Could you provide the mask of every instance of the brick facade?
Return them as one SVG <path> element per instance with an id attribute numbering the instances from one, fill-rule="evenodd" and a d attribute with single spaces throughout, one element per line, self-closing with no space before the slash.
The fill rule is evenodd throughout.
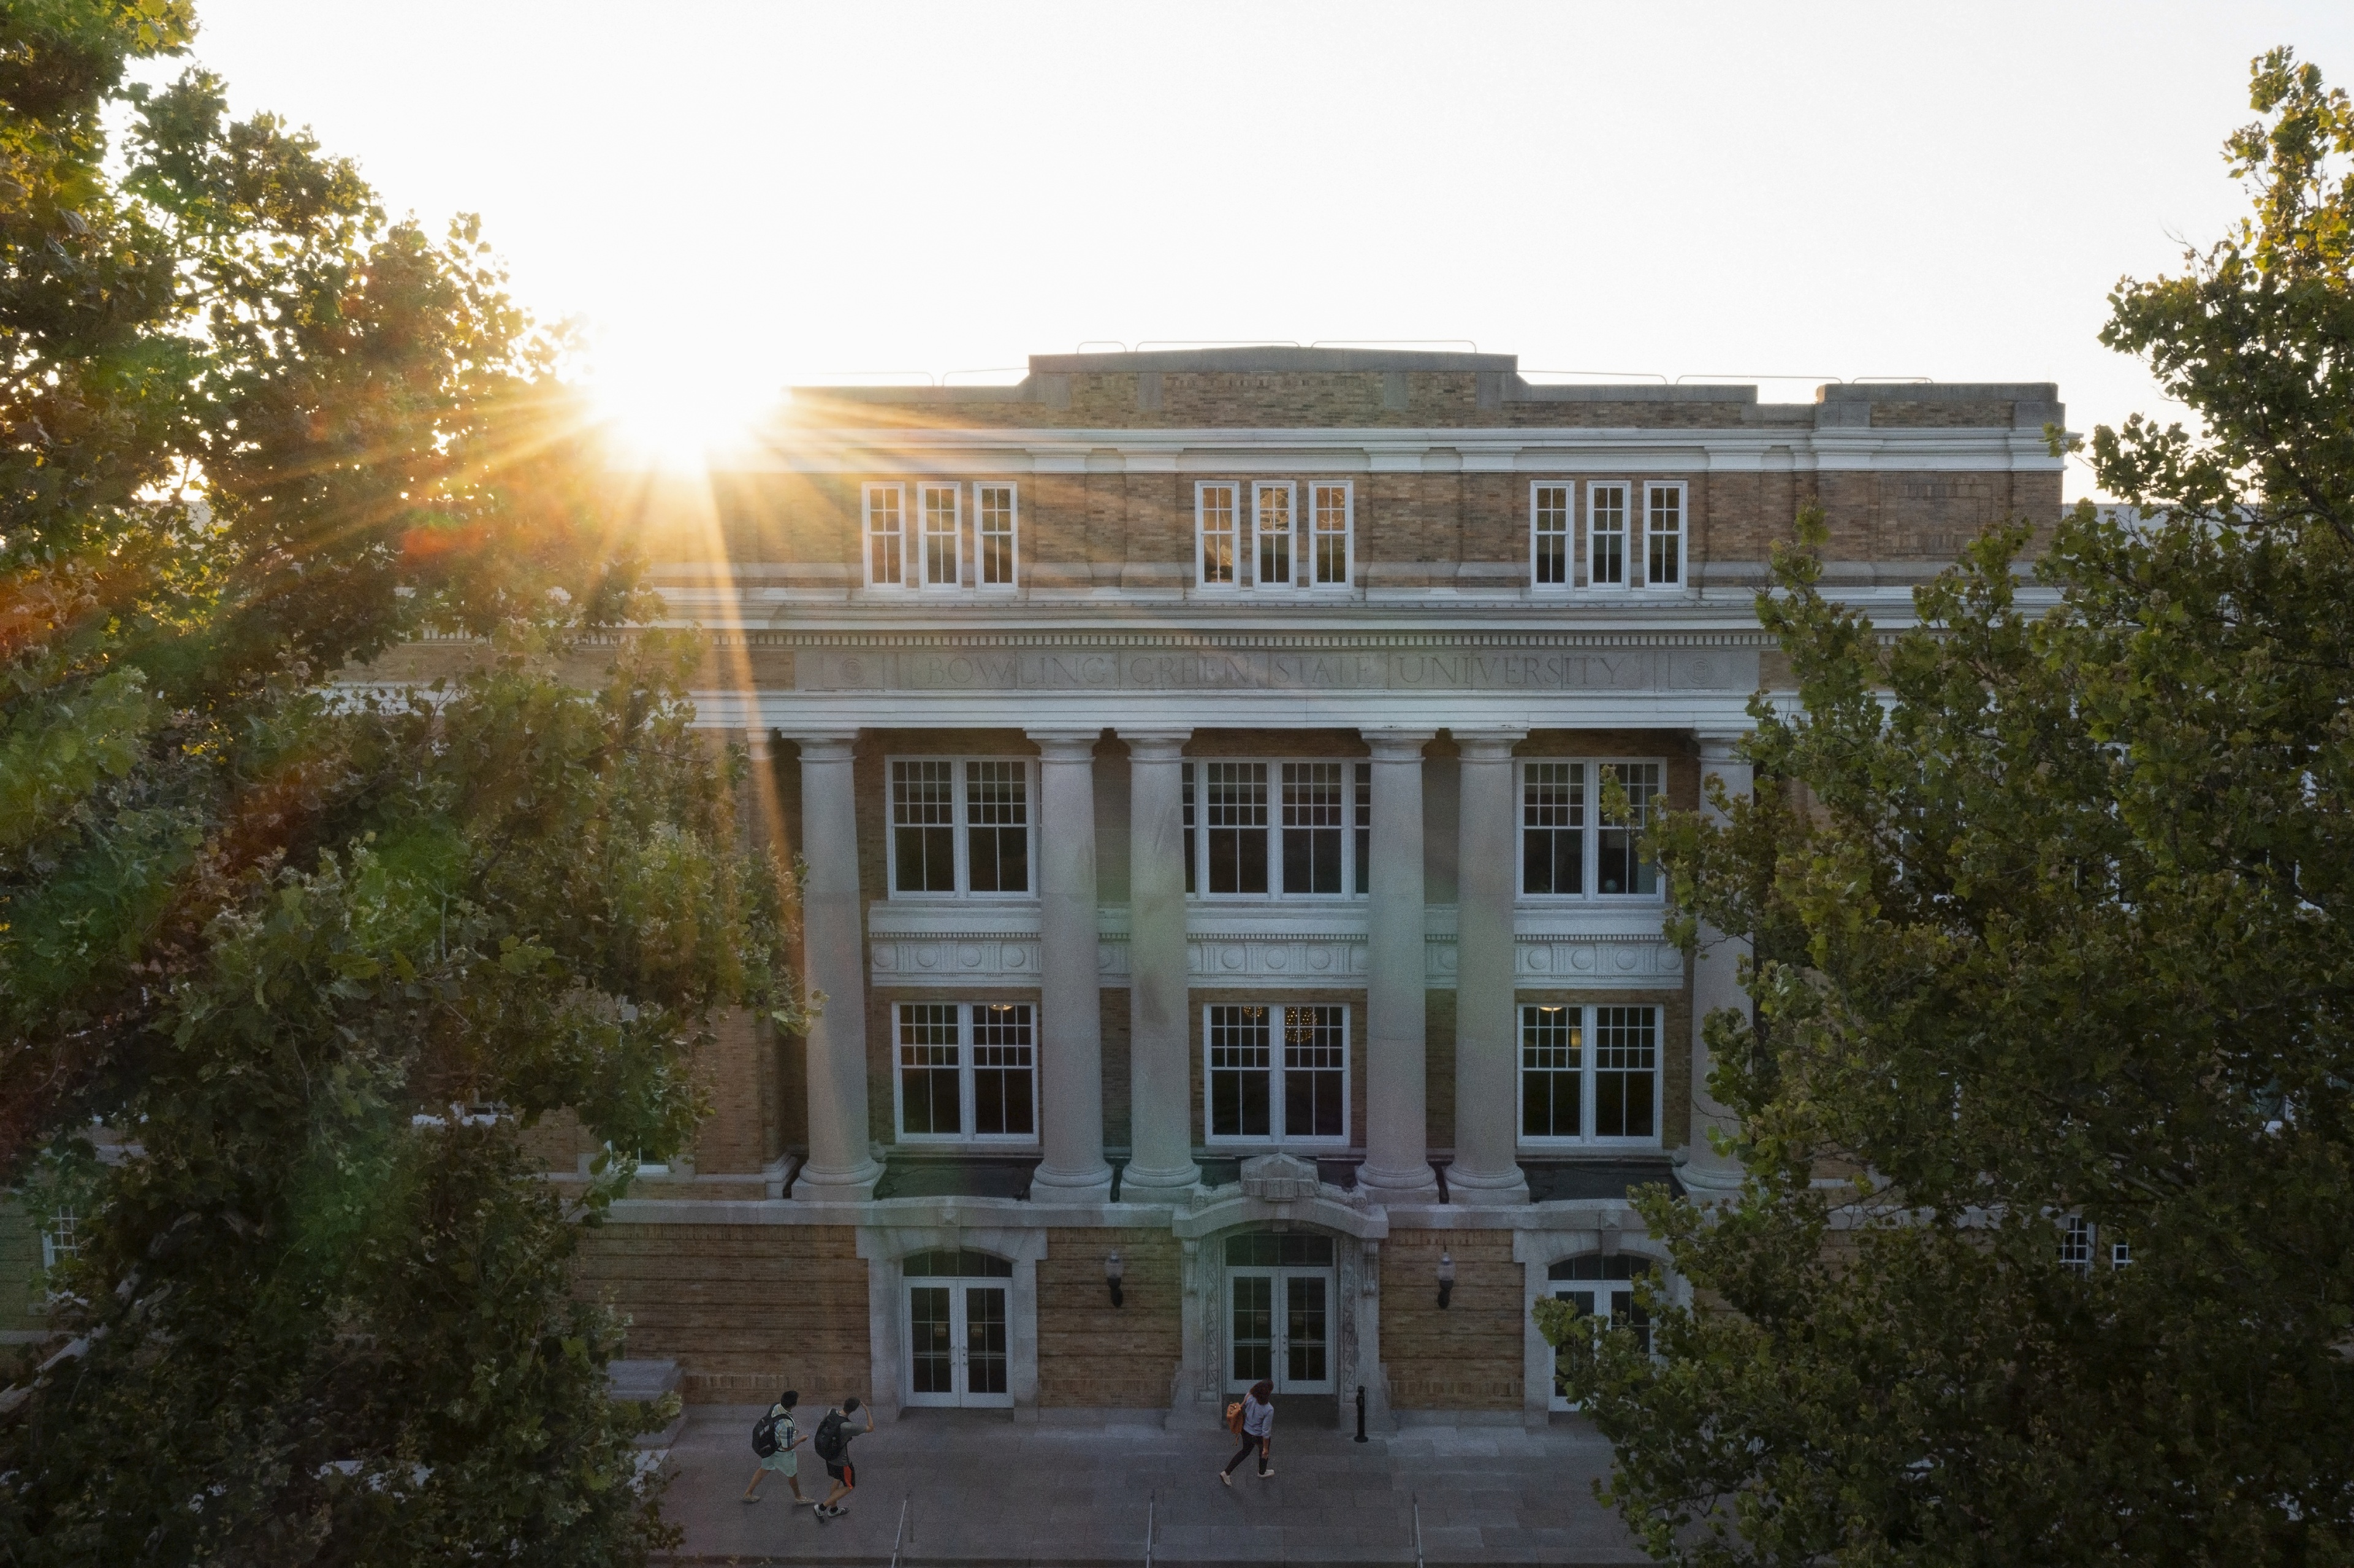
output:
<path id="1" fill-rule="evenodd" d="M 1043 1407 L 1151 1408 L 1169 1404 L 1172 1379 L 1181 1357 L 1182 1251 L 1167 1229 L 1126 1228 L 1049 1231 L 1046 1256 L 1038 1263 L 1039 1404 Z M 1104 1272 L 1104 1257 L 1116 1247 L 1123 1261 L 1123 1307 L 1110 1307 Z"/>
<path id="2" fill-rule="evenodd" d="M 1397 1409 L 1498 1411 L 1521 1409 L 1523 1396 L 1523 1268 L 1512 1259 L 1511 1231 L 1420 1230 L 1394 1234 L 1381 1248 L 1383 1360 L 1389 1376 L 1391 1403 Z M 1437 1305 L 1437 1273 L 1443 1253 L 1453 1258 L 1457 1279 L 1447 1308 Z"/>

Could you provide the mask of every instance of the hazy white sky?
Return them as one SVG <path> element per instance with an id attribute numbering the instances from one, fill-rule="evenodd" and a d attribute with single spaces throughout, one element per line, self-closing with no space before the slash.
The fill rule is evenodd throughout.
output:
<path id="1" fill-rule="evenodd" d="M 1980 5 L 1046 5 L 523 4 L 521 0 L 201 0 L 197 59 L 227 77 L 238 109 L 273 109 L 356 160 L 396 212 L 482 212 L 527 305 L 592 325 L 602 378 L 661 407 L 718 417 L 783 385 L 852 371 L 988 371 L 1091 341 L 1465 339 L 1538 370 L 1792 379 L 1764 395 L 1803 399 L 1826 377 L 2057 380 L 2077 429 L 2159 406 L 2146 376 L 2094 342 L 2113 282 L 2174 268 L 2183 238 L 2208 240 L 2245 207 L 2218 151 L 2246 109 L 2249 57 L 2282 42 L 2354 87 L 2354 4 Z"/>

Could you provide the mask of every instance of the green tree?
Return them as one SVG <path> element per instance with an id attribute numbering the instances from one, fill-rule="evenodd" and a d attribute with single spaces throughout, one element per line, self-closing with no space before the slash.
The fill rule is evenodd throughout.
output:
<path id="1" fill-rule="evenodd" d="M 126 83 L 129 63 L 179 51 L 195 28 L 188 0 L 17 0 L 0 13 L 0 1179 L 74 1202 L 83 1249 L 57 1279 L 71 1343 L 0 1393 L 0 1556 L 12 1563 L 633 1563 L 670 1538 L 630 1451 L 651 1413 L 603 1396 L 620 1326 L 569 1291 L 573 1247 L 643 1154 L 676 1150 L 701 1111 L 691 1067 L 715 1008 L 741 1003 L 795 1017 L 778 962 L 788 883 L 737 837 L 744 758 L 717 756 L 689 726 L 686 644 L 627 634 L 602 674 L 567 682 L 588 643 L 654 609 L 598 514 L 593 434 L 556 373 L 562 344 L 518 313 L 470 220 L 440 240 L 385 215 L 354 168 L 270 116 L 233 122 L 217 80 L 196 71 L 154 90 Z M 466 632 L 493 652 L 473 673 L 424 692 L 374 692 L 337 673 L 429 632 Z M 524 1129 L 562 1109 L 620 1150 L 573 1214 L 525 1158 Z"/>
<path id="2" fill-rule="evenodd" d="M 2284 49 L 2255 62 L 2255 124 L 2228 143 L 2232 171 L 2251 185 L 2255 216 L 2172 279 L 2118 286 L 2104 342 L 2142 356 L 2201 423 L 2196 431 L 2137 419 L 2093 438 L 2099 481 L 2139 514 L 2073 514 L 2020 581 L 2029 525 L 1994 527 L 1916 600 L 1918 627 L 1882 632 L 1819 592 L 1820 519 L 1805 517 L 1759 612 L 1794 660 L 1802 712 L 1755 711 L 1759 790 L 1720 831 L 1684 818 L 1659 832 L 1679 914 L 1754 940 L 1753 1014 L 1712 1017 L 1716 1094 L 1737 1114 L 1749 1177 L 1737 1202 L 1706 1213 L 1652 1192 L 1640 1206 L 1694 1290 L 1689 1308 L 1655 1300 L 1659 1361 L 1540 1308 L 1574 1393 L 1617 1450 L 1608 1493 L 1655 1556 L 1694 1563 L 2338 1563 L 2354 1554 L 2354 120 L 2346 99 Z"/>

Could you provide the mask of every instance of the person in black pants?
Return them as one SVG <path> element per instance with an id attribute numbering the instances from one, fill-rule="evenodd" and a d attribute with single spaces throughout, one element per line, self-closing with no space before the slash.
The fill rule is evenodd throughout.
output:
<path id="1" fill-rule="evenodd" d="M 1222 1482 L 1230 1488 L 1232 1472 L 1256 1449 L 1257 1456 L 1257 1474 L 1262 1478 L 1273 1477 L 1274 1473 L 1269 1461 L 1273 1414 L 1271 1382 L 1262 1380 L 1249 1390 L 1243 1403 L 1242 1420 L 1242 1445 L 1221 1473 Z"/>

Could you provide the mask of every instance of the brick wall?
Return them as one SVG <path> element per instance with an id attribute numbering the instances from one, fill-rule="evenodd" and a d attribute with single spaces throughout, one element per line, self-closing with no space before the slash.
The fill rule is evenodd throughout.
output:
<path id="1" fill-rule="evenodd" d="M 685 1396 L 691 1403 L 766 1403 L 786 1387 L 799 1388 L 806 1403 L 831 1404 L 852 1393 L 866 1399 L 870 1362 L 867 1265 L 856 1256 L 851 1227 L 613 1224 L 589 1231 L 584 1235 L 576 1287 L 585 1296 L 610 1302 L 631 1319 L 626 1353 L 634 1358 L 676 1359 L 686 1375 Z"/>
<path id="2" fill-rule="evenodd" d="M 1502 1231 L 1394 1231 L 1380 1248 L 1383 1358 L 1390 1381 L 1392 1404 L 1398 1409 L 1517 1410 L 1522 1405 L 1524 1270 L 1511 1256 L 1511 1232 Z M 1443 1251 L 1453 1255 L 1457 1280 L 1448 1309 L 1437 1307 L 1437 1269 Z"/>
<path id="3" fill-rule="evenodd" d="M 1173 1371 L 1182 1356 L 1182 1252 L 1171 1232 L 1125 1228 L 1049 1231 L 1046 1257 L 1037 1265 L 1040 1405 L 1089 1408 L 1155 1408 L 1169 1404 Z M 1124 1307 L 1111 1308 L 1104 1277 L 1104 1258 L 1115 1247 L 1122 1255 Z"/>

